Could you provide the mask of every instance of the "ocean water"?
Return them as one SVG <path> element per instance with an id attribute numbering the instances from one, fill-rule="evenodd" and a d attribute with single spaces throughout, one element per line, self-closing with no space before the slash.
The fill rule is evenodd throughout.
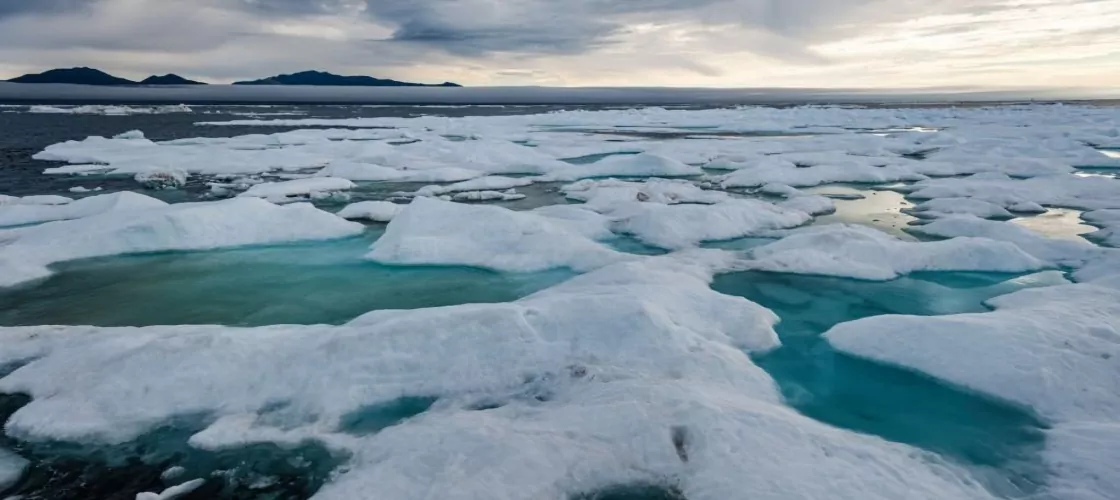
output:
<path id="1" fill-rule="evenodd" d="M 930 451 L 969 471 L 1000 498 L 1029 498 L 1043 490 L 1047 472 L 1040 456 L 1046 444 L 1046 425 L 1028 410 L 980 396 L 908 371 L 852 358 L 835 351 L 820 336 L 838 323 L 885 314 L 936 315 L 986 311 L 985 300 L 1019 290 L 1068 283 L 1061 270 L 1019 275 L 979 273 L 921 273 L 886 282 L 757 272 L 719 274 L 711 286 L 720 293 L 747 298 L 777 313 L 782 347 L 753 359 L 774 378 L 786 403 L 805 416 L 833 426 Z M 252 247 L 202 252 L 168 252 L 79 260 L 54 266 L 55 274 L 44 280 L 0 292 L 0 326 L 57 325 L 136 326 L 188 324 L 214 324 L 247 327 L 278 324 L 341 324 L 370 311 L 513 301 L 572 278 L 576 273 L 566 269 L 521 274 L 462 267 L 402 267 L 381 265 L 363 259 L 371 244 L 384 233 L 385 224 L 370 224 L 361 236 L 328 242 Z M 349 459 L 312 440 L 290 447 L 260 445 L 209 453 L 187 446 L 188 437 L 206 426 L 206 416 L 187 415 L 133 441 L 113 448 L 92 449 L 65 443 L 27 443 L 0 435 L 0 445 L 31 460 L 29 471 L 8 494 L 24 499 L 135 498 L 136 493 L 161 489 L 161 474 L 171 465 L 183 467 L 187 476 L 219 478 L 182 499 L 304 499 L 314 494 Z M 140 190 L 132 179 L 101 176 L 46 176 L 40 171 L 57 163 L 34 161 L 30 157 L 49 144 L 140 129 L 152 140 L 280 132 L 288 127 L 222 127 L 194 125 L 197 121 L 281 117 L 339 118 L 438 114 L 449 116 L 536 113 L 559 109 L 553 106 L 444 108 L 333 106 L 201 106 L 193 113 L 120 116 L 59 116 L 0 111 L 0 194 L 68 194 L 71 187 L 96 183 L 107 191 Z M 916 220 L 904 211 L 914 205 L 886 186 L 828 185 L 805 190 L 835 198 L 836 213 L 817 217 L 812 224 L 862 223 L 907 240 L 916 240 L 906 229 Z M 342 432 L 365 437 L 409 421 L 440 403 L 435 397 L 413 396 L 364 408 L 343 418 Z M 1081 224 L 1077 210 L 1056 209 L 1042 215 L 1015 219 L 1016 223 L 1046 236 L 1073 239 L 1094 228 Z M 574 496 L 572 500 L 685 500 L 672 485 L 637 483 Z M 528 198 L 499 204 L 516 211 L 569 202 L 558 189 L 564 183 L 542 183 L 517 189 Z M 348 201 L 392 199 L 398 191 L 413 191 L 425 183 L 359 183 Z M 205 179 L 193 179 L 183 190 L 143 192 L 170 202 L 205 200 Z M 653 140 L 705 137 L 713 132 L 700 127 L 678 133 L 627 130 L 616 134 Z M 625 236 L 606 242 L 614 249 L 640 256 L 667 253 Z M 744 250 L 773 241 L 765 237 L 704 243 L 707 248 Z M 24 394 L 0 394 L 0 421 L 28 402 Z M 330 212 L 341 208 L 345 201 L 324 199 L 315 203 Z M 287 409 L 280 403 L 263 416 L 283 421 Z M 591 163 L 607 154 L 570 158 L 571 163 Z"/>

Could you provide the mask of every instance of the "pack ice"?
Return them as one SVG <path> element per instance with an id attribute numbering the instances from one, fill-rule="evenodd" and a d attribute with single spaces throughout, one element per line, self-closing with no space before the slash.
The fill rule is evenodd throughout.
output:
<path id="1" fill-rule="evenodd" d="M 127 442 L 179 415 L 208 415 L 187 445 L 212 450 L 230 449 L 267 441 L 291 445 L 311 439 L 348 458 L 345 473 L 336 474 L 313 498 L 356 498 L 373 491 L 394 499 L 564 498 L 626 484 L 656 484 L 676 488 L 691 500 L 819 498 L 872 499 L 979 499 L 992 497 L 957 468 L 916 449 L 820 424 L 785 407 L 769 378 L 747 355 L 775 348 L 774 314 L 746 300 L 715 293 L 707 286 L 712 272 L 728 263 L 727 253 L 695 252 L 613 264 L 517 302 L 403 311 L 377 311 L 341 326 L 283 326 L 248 329 L 185 326 L 126 329 L 75 327 L 29 327 L 0 329 L 5 347 L 0 363 L 22 360 L 26 364 L 0 381 L 0 391 L 29 393 L 34 399 L 10 418 L 7 434 L 25 441 L 63 440 L 92 446 Z M 348 416 L 406 396 L 438 398 L 425 413 L 374 433 L 347 428 Z M 441 206 L 418 200 L 420 208 Z"/>

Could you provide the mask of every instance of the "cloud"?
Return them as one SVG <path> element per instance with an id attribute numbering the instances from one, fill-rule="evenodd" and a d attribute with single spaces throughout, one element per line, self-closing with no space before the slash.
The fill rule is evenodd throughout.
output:
<path id="1" fill-rule="evenodd" d="M 1038 73 L 1051 83 L 1066 78 L 1053 70 L 1061 66 L 1079 85 L 1115 85 L 1120 77 L 1105 73 L 1116 66 L 1099 62 L 1120 50 L 1120 43 L 1108 28 L 1120 24 L 1120 1 L 1101 0 L 0 0 L 0 69 L 9 72 L 70 65 L 95 65 L 133 77 L 172 70 L 223 81 L 312 68 L 424 81 L 454 80 L 469 84 L 797 86 L 888 86 L 970 82 L 993 85 L 1023 83 L 1025 74 Z M 1062 53 L 1084 55 L 1080 62 L 1100 66 L 1072 68 L 1059 60 Z M 980 69 L 987 63 L 1002 70 L 986 74 Z"/>

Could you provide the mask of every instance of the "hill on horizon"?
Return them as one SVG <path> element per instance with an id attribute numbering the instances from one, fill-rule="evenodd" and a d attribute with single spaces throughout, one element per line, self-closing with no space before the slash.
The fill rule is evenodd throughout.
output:
<path id="1" fill-rule="evenodd" d="M 441 84 L 426 84 L 400 81 L 388 79 L 380 79 L 367 76 L 345 76 L 319 71 L 304 71 L 292 74 L 284 74 L 258 80 L 234 82 L 234 85 L 300 85 L 323 86 L 371 86 L 376 87 L 399 86 L 426 87 L 460 87 L 462 86 L 451 82 L 445 82 Z"/>

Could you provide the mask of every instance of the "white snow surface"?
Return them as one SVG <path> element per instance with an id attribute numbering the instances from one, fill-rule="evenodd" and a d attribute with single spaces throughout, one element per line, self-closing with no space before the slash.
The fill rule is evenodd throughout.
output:
<path id="1" fill-rule="evenodd" d="M 0 287 L 13 285 L 49 276 L 47 266 L 54 263 L 78 259 L 123 254 L 175 250 L 205 250 L 227 247 L 328 239 L 352 236 L 362 232 L 364 227 L 302 203 L 282 207 L 256 198 L 238 198 L 214 202 L 186 203 L 161 206 L 145 202 L 142 207 L 107 211 L 75 220 L 52 222 L 34 226 L 0 230 Z"/>
<path id="2" fill-rule="evenodd" d="M 1043 455 L 1053 477 L 1049 483 L 1050 497 L 1079 500 L 1105 500 L 1115 498 L 1120 488 L 1114 469 L 1120 442 L 1120 337 L 1120 290 L 1087 284 L 1078 284 L 1026 290 L 989 300 L 994 312 L 936 317 L 880 316 L 837 325 L 824 336 L 836 348 L 849 354 L 917 371 L 962 387 L 1031 409 L 1052 423 Z"/>
<path id="3" fill-rule="evenodd" d="M 693 204 L 668 205 L 659 203 L 633 202 L 615 208 L 607 214 L 612 218 L 614 231 L 632 235 L 643 242 L 657 247 L 674 250 L 696 246 L 703 242 L 727 240 L 766 233 L 775 230 L 796 227 L 808 222 L 812 218 L 807 213 L 757 200 L 741 199 L 731 199 L 711 205 Z"/>
<path id="4" fill-rule="evenodd" d="M 269 182 L 252 185 L 249 189 L 237 196 L 242 197 L 253 197 L 282 202 L 299 197 L 348 190 L 356 187 L 354 183 L 346 179 L 327 177 L 317 177 L 275 182 Z"/>
<path id="5" fill-rule="evenodd" d="M 389 222 L 404 208 L 403 206 L 392 202 L 384 201 L 368 201 L 355 203 L 348 205 L 338 212 L 337 216 L 347 219 L 364 219 L 376 222 Z"/>
<path id="6" fill-rule="evenodd" d="M 699 175 L 703 173 L 702 169 L 662 155 L 650 153 L 642 153 L 634 155 L 615 155 L 604 158 L 594 163 L 581 165 L 573 165 L 552 169 L 543 179 L 551 181 L 572 181 L 589 178 L 618 176 L 647 177 L 655 176 L 662 177 L 681 177 Z"/>
<path id="7" fill-rule="evenodd" d="M 911 227 L 909 231 L 920 234 L 944 238 L 977 237 L 1008 242 L 1014 244 L 1023 251 L 1054 266 L 1078 267 L 1094 259 L 1100 258 L 1106 252 L 1086 242 L 1048 238 L 1019 225 L 1010 222 L 990 221 L 970 215 L 945 216 L 928 224 Z"/>
<path id="8" fill-rule="evenodd" d="M 1002 206 L 982 200 L 969 198 L 939 198 L 917 204 L 912 210 L 917 216 L 924 218 L 936 218 L 961 214 L 972 215 L 985 219 L 1005 220 L 1014 218 L 1016 216 Z"/>
<path id="9" fill-rule="evenodd" d="M 584 271 L 629 258 L 573 230 L 569 223 L 558 223 L 540 213 L 515 211 L 495 206 L 458 204 L 431 198 L 418 197 L 393 218 L 384 235 L 374 243 L 367 258 L 385 264 L 408 265 L 460 265 L 514 272 L 530 272 L 563 267 Z"/>
<path id="10" fill-rule="evenodd" d="M 76 219 L 113 211 L 140 210 L 165 207 L 167 203 L 141 194 L 129 192 L 114 193 L 87 197 L 67 204 L 56 205 L 18 204 L 0 205 L 0 227 L 14 226 L 62 220 Z"/>
<path id="11" fill-rule="evenodd" d="M 1051 266 L 1010 243 L 981 238 L 956 238 L 944 241 L 919 243 L 906 241 L 866 226 L 837 224 L 811 227 L 795 230 L 776 242 L 752 249 L 749 254 L 750 259 L 741 265 L 746 268 L 765 271 L 843 277 L 876 281 L 891 280 L 903 275 L 919 271 L 975 271 L 1024 272 L 1042 269 Z"/>
<path id="12" fill-rule="evenodd" d="M 467 305 L 406 311 L 376 311 L 343 326 L 280 326 L 245 329 L 210 326 L 183 326 L 143 328 L 29 327 L 0 329 L 5 347 L 0 361 L 31 360 L 0 381 L 0 391 L 29 393 L 34 400 L 11 416 L 7 432 L 32 443 L 50 439 L 92 444 L 124 443 L 178 415 L 205 413 L 213 418 L 208 428 L 190 438 L 190 445 L 215 450 L 264 441 L 294 444 L 309 438 L 348 455 L 347 473 L 334 475 L 313 497 L 318 500 L 359 498 L 372 491 L 396 500 L 527 498 L 561 498 L 637 481 L 675 485 L 691 500 L 822 498 L 873 500 L 989 499 L 994 498 L 955 467 L 913 448 L 820 424 L 784 406 L 772 380 L 747 355 L 776 347 L 775 315 L 752 302 L 714 292 L 707 285 L 713 271 L 728 265 L 726 253 L 697 251 L 611 265 L 513 303 Z M 374 434 L 353 434 L 341 425 L 345 415 L 406 395 L 441 397 L 431 410 Z M 482 401 L 500 401 L 500 407 L 484 411 L 469 409 Z M 550 396 L 545 404 L 532 397 L 543 392 Z M 276 413 L 277 400 L 290 403 Z"/>

